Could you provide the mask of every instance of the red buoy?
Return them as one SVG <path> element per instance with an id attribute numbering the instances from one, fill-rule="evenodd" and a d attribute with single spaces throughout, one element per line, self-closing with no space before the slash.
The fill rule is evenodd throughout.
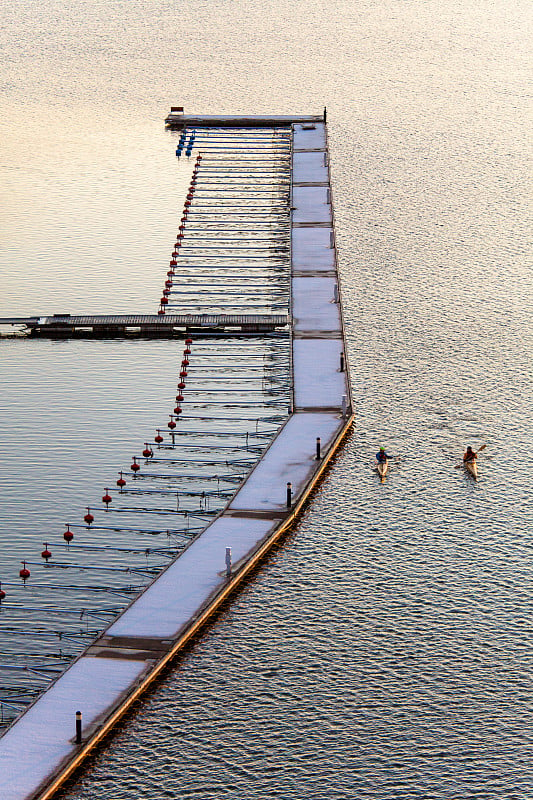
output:
<path id="1" fill-rule="evenodd" d="M 170 290 L 168 289 L 164 289 L 162 293 L 164 297 L 168 297 L 169 293 L 170 295 Z"/>
<path id="2" fill-rule="evenodd" d="M 180 381 L 178 384 L 178 388 L 181 390 L 183 390 L 184 389 L 186 385 L 184 381 Z"/>
<path id="3" fill-rule="evenodd" d="M 163 437 L 161 436 L 160 429 L 157 429 L 157 434 L 154 438 L 154 441 L 158 444 L 160 444 L 162 441 L 163 443 Z"/>
<path id="4" fill-rule="evenodd" d="M 87 513 L 84 517 L 85 522 L 89 525 L 91 525 L 94 520 L 94 516 L 91 514 L 90 509 L 91 508 L 87 507 Z"/>
<path id="5" fill-rule="evenodd" d="M 165 281 L 165 287 L 167 288 L 171 288 L 173 284 L 174 283 L 170 280 L 166 280 L 168 281 Z"/>
<path id="6" fill-rule="evenodd" d="M 190 200 L 186 200 L 185 203 L 185 208 L 186 208 L 190 207 L 191 203 L 191 201 Z"/>
<path id="7" fill-rule="evenodd" d="M 180 393 L 176 395 L 176 402 L 181 402 L 184 400 L 184 396 Z"/>
<path id="8" fill-rule="evenodd" d="M 5 591 L 1 589 L 1 581 L 0 584 L 0 604 L 2 600 L 5 599 L 6 595 L 6 593 Z"/>
<path id="9" fill-rule="evenodd" d="M 163 296 L 160 300 L 160 304 L 162 305 L 166 305 L 169 302 L 167 297 Z"/>
<path id="10" fill-rule="evenodd" d="M 177 236 L 177 240 L 180 241 L 185 237 L 181 231 Z"/>
<path id="11" fill-rule="evenodd" d="M 181 232 L 185 230 L 185 225 L 183 224 L 182 223 L 179 227 L 179 231 Z"/>
<path id="12" fill-rule="evenodd" d="M 63 537 L 67 543 L 68 544 L 71 542 L 74 537 L 74 535 L 70 530 L 69 525 L 67 525 L 67 530 L 64 532 Z"/>
<path id="13" fill-rule="evenodd" d="M 182 409 L 178 406 L 175 408 L 174 409 L 174 413 L 176 414 L 180 414 L 182 413 Z"/>
<path id="14" fill-rule="evenodd" d="M 169 263 L 169 265 L 170 267 L 175 266 L 177 265 L 177 261 L 175 259 L 171 259 Z"/>
<path id="15" fill-rule="evenodd" d="M 167 276 L 170 277 L 171 277 L 175 276 L 175 272 L 174 270 L 170 270 L 167 272 Z"/>
<path id="16" fill-rule="evenodd" d="M 184 358 L 181 363 L 183 367 L 187 367 L 189 364 L 190 363 L 188 359 Z"/>
<path id="17" fill-rule="evenodd" d="M 19 575 L 22 579 L 25 585 L 26 580 L 30 577 L 30 572 L 26 567 L 26 562 L 22 560 L 23 568 L 19 571 Z"/>
<path id="18" fill-rule="evenodd" d="M 149 448 L 148 443 L 145 443 L 145 448 L 142 453 L 145 458 L 149 458 L 149 457 L 153 456 L 153 452 L 151 448 Z"/>
<path id="19" fill-rule="evenodd" d="M 190 338 L 186 338 L 185 340 L 185 344 L 188 345 L 192 344 L 193 340 Z"/>
<path id="20" fill-rule="evenodd" d="M 188 371 L 182 370 L 180 372 L 180 377 L 183 378 L 187 377 L 188 373 L 186 372 Z"/>
<path id="21" fill-rule="evenodd" d="M 41 556 L 46 562 L 47 563 L 49 559 L 50 559 L 52 554 L 48 548 L 48 543 L 44 541 L 45 550 L 42 551 Z"/>
<path id="22" fill-rule="evenodd" d="M 106 504 L 106 509 L 110 503 L 112 502 L 112 497 L 110 496 L 108 488 L 106 488 L 105 493 L 102 497 L 102 502 Z"/>
<path id="23" fill-rule="evenodd" d="M 176 422 L 175 424 L 173 416 L 172 414 L 168 416 L 170 416 L 170 420 L 167 424 L 170 429 L 174 429 L 176 426 Z"/>
<path id="24" fill-rule="evenodd" d="M 134 473 L 140 470 L 140 465 L 136 463 L 136 458 L 135 456 L 131 458 L 133 458 L 133 462 L 130 467 L 130 468 Z"/>
<path id="25" fill-rule="evenodd" d="M 191 354 L 191 352 L 190 348 L 187 347 L 184 351 L 184 355 L 187 356 Z"/>
<path id="26" fill-rule="evenodd" d="M 126 485 L 126 482 L 124 478 L 123 479 L 123 474 L 122 470 L 119 474 L 120 476 L 116 483 L 121 489 Z"/>
<path id="27" fill-rule="evenodd" d="M 165 315 L 165 313 L 164 308 L 163 310 L 162 308 L 158 310 L 158 315 L 161 316 Z"/>

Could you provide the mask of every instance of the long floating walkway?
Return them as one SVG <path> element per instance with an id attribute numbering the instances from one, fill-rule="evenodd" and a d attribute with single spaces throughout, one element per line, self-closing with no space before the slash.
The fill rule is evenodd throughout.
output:
<path id="1" fill-rule="evenodd" d="M 344 335 L 338 278 L 325 120 L 316 116 L 282 117 L 186 117 L 177 109 L 167 117 L 167 125 L 179 127 L 194 125 L 200 129 L 286 127 L 293 141 L 290 189 L 291 301 L 293 412 L 223 511 L 190 544 L 14 723 L 0 739 L 1 800 L 44 800 L 52 795 L 168 663 L 177 654 L 294 521 L 353 422 L 350 385 L 344 354 Z M 83 712 L 76 742 L 75 713 Z M 209 155 L 204 155 L 204 165 L 209 167 Z M 201 153 L 207 138 L 198 145 Z"/>

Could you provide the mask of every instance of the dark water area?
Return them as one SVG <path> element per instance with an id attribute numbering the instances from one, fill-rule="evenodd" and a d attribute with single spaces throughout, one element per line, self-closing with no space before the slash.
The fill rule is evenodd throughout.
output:
<path id="1" fill-rule="evenodd" d="M 201 112 L 319 111 L 327 104 L 338 246 L 357 425 L 297 527 L 65 792 L 69 800 L 171 797 L 438 799 L 533 798 L 531 739 L 531 557 L 533 544 L 529 461 L 531 405 L 530 128 L 527 91 L 531 10 L 525 2 L 273 2 L 268 4 L 136 2 L 6 2 L 2 7 L 4 81 L 0 95 L 2 148 L 1 314 L 154 310 L 188 175 L 173 157 L 173 138 L 161 125 L 170 104 Z M 90 390 L 83 407 L 84 442 L 69 449 L 46 419 L 37 430 L 21 421 L 40 417 L 38 390 L 26 391 L 26 377 L 37 369 L 47 385 L 47 404 L 63 407 L 72 431 L 84 375 L 71 355 L 65 372 L 42 343 L 1 340 L 4 441 L 17 425 L 17 447 L 29 451 L 37 433 L 41 452 L 54 451 L 43 474 L 32 456 L 33 479 L 20 483 L 17 505 L 3 501 L 0 579 L 24 553 L 24 532 L 47 498 L 66 482 L 61 516 L 81 503 L 81 492 L 65 478 L 65 459 L 82 471 L 105 410 L 105 430 L 112 431 L 125 412 L 140 431 L 166 410 L 166 343 L 155 344 L 161 364 L 152 386 L 144 380 L 135 405 L 119 399 L 136 388 L 118 351 L 87 342 L 79 356 L 91 387 L 91 376 L 105 374 L 102 391 Z M 482 446 L 477 484 L 457 468 L 465 444 Z M 373 454 L 381 443 L 398 456 L 384 485 L 372 471 Z M 96 487 L 120 460 L 112 444 L 90 465 Z M 151 368 L 149 345 L 143 343 L 131 364 L 137 371 Z M 18 487 L 10 472 L 9 498 Z"/>

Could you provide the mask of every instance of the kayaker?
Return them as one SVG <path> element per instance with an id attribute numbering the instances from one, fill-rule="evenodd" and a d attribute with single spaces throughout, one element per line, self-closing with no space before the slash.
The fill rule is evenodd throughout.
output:
<path id="1" fill-rule="evenodd" d="M 379 451 L 376 455 L 376 459 L 378 463 L 382 463 L 388 461 L 389 457 L 386 452 L 384 447 L 380 447 Z"/>
<path id="2" fill-rule="evenodd" d="M 467 446 L 466 452 L 464 453 L 463 458 L 463 463 L 476 461 L 477 457 L 477 453 L 476 452 L 472 450 L 471 446 Z"/>

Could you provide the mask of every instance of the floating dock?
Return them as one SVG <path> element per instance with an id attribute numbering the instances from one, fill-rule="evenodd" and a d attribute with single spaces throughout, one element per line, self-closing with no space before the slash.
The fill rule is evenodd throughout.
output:
<path id="1" fill-rule="evenodd" d="M 71 338 L 111 338 L 124 337 L 161 338 L 180 338 L 199 333 L 203 336 L 222 334 L 261 333 L 285 328 L 290 322 L 289 315 L 256 314 L 252 315 L 238 314 L 204 314 L 178 314 L 160 315 L 138 314 L 106 315 L 73 315 L 69 314 L 46 316 L 0 318 L 0 326 L 21 326 L 30 336 L 56 339 Z"/>
<path id="2" fill-rule="evenodd" d="M 212 130 L 228 136 L 235 131 L 280 129 L 290 143 L 290 179 L 280 198 L 276 219 L 290 227 L 290 320 L 285 314 L 271 315 L 268 321 L 258 318 L 252 323 L 252 332 L 261 332 L 261 326 L 290 326 L 292 394 L 291 413 L 223 510 L 191 542 L 15 722 L 0 739 L 1 800 L 45 800 L 51 797 L 168 663 L 176 656 L 295 520 L 353 422 L 350 381 L 345 356 L 345 343 L 336 255 L 334 220 L 325 118 L 321 116 L 190 116 L 174 108 L 166 119 L 167 126 L 187 130 L 193 125 L 205 173 L 204 189 L 210 188 L 209 164 L 218 157 L 208 144 Z M 181 316 L 166 313 L 165 306 L 145 324 L 174 329 L 184 324 Z M 139 325 L 139 319 L 125 316 L 112 322 L 125 330 Z M 239 335 L 247 335 L 249 322 L 235 317 L 223 324 L 240 326 Z M 76 326 L 81 318 L 61 317 L 58 325 Z M 190 206 L 198 202 L 197 219 L 202 220 L 202 203 L 195 194 Z M 219 326 L 223 323 L 206 313 L 207 325 Z M 252 156 L 259 140 L 252 137 L 247 146 Z M 49 318 L 33 318 L 45 331 Z M 251 272 L 241 271 L 243 285 Z M 196 319 L 190 324 L 205 329 L 203 324 Z M 13 324 L 29 324 L 15 317 Z M 213 241 L 220 235 L 213 226 Z M 209 208 L 206 219 L 213 219 Z"/>

